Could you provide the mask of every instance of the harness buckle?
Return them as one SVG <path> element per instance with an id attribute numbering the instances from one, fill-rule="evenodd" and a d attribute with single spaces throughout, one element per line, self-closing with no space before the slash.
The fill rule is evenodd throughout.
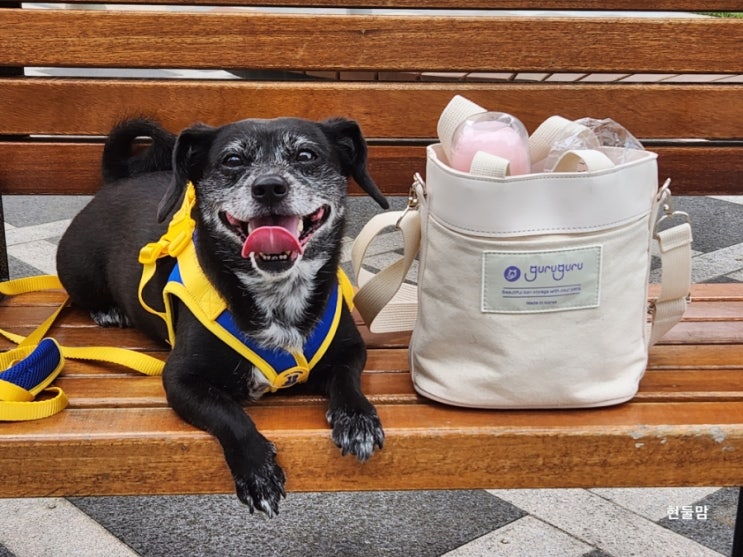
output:
<path id="1" fill-rule="evenodd" d="M 147 265 L 153 265 L 168 249 L 168 242 L 162 239 L 157 242 L 153 242 L 146 245 L 140 249 L 138 260 L 140 264 Z"/>
<path id="2" fill-rule="evenodd" d="M 310 371 L 308 368 L 300 367 L 295 367 L 297 368 L 290 369 L 276 375 L 272 382 L 271 389 L 273 393 L 280 389 L 291 387 L 298 384 L 305 383 L 309 378 Z"/>
<path id="3" fill-rule="evenodd" d="M 177 257 L 188 245 L 191 241 L 192 237 L 192 233 L 188 230 L 181 230 L 169 243 L 167 246 L 167 254 L 172 257 Z"/>

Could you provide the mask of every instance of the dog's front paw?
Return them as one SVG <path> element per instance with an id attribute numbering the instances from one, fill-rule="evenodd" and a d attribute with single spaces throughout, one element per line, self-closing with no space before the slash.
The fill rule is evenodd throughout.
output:
<path id="1" fill-rule="evenodd" d="M 275 461 L 276 451 L 274 445 L 269 443 L 269 448 L 264 454 L 262 458 L 245 466 L 244 473 L 239 474 L 233 473 L 235 481 L 237 497 L 247 506 L 252 514 L 256 509 L 263 512 L 271 519 L 279 513 L 279 500 L 286 495 L 285 486 L 286 477 L 282 469 Z"/>
<path id="2" fill-rule="evenodd" d="M 370 459 L 376 447 L 382 450 L 384 439 L 384 432 L 379 418 L 375 409 L 371 407 L 365 410 L 348 408 L 338 408 L 328 410 L 326 417 L 332 429 L 332 438 L 335 444 L 341 449 L 342 455 L 351 454 L 356 456 L 360 462 L 364 462 Z"/>

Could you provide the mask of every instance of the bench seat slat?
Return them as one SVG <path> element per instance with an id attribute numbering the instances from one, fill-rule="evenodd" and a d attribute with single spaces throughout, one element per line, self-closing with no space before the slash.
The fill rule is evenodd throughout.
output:
<path id="1" fill-rule="evenodd" d="M 743 344 L 717 345 L 676 345 L 660 344 L 651 349 L 648 366 L 650 371 L 676 371 L 680 370 L 703 371 L 702 376 L 709 370 L 743 370 Z M 409 372 L 408 354 L 407 349 L 372 348 L 368 352 L 365 376 L 372 377 Z M 96 380 L 108 377 L 120 378 L 136 375 L 124 368 L 112 365 L 103 367 L 98 363 L 79 360 L 68 360 L 65 366 L 62 377 L 87 377 Z M 167 358 L 167 351 L 150 352 L 143 350 L 146 354 L 163 359 Z"/>
<path id="2" fill-rule="evenodd" d="M 736 321 L 732 322 L 726 321 L 713 324 L 706 322 L 682 322 L 678 324 L 664 336 L 661 342 L 664 344 L 688 344 L 692 339 L 695 344 L 701 345 L 708 344 L 723 345 L 739 343 L 743 337 L 743 321 Z"/>
<path id="3" fill-rule="evenodd" d="M 487 71 L 497 64 L 496 71 L 555 72 L 607 71 L 632 73 L 666 71 L 671 73 L 743 71 L 739 55 L 743 22 L 715 18 L 685 19 L 645 18 L 640 19 L 543 17 L 530 19 L 506 17 L 357 16 L 236 13 L 135 12 L 60 10 L 23 10 L 7 9 L 0 11 L 0 50 L 5 66 L 70 66 L 162 68 L 243 68 L 272 69 L 404 71 L 412 70 L 445 71 Z M 462 45 L 469 45 L 471 56 L 460 55 Z"/>
<path id="4" fill-rule="evenodd" d="M 662 340 L 662 344 L 688 344 L 689 339 L 693 338 L 696 344 L 729 344 L 738 342 L 743 335 L 743 321 L 695 322 L 685 322 L 677 324 Z M 97 343 L 107 346 L 119 346 L 126 348 L 138 349 L 143 346 L 150 351 L 158 346 L 151 341 L 143 341 L 142 334 L 132 329 L 108 328 L 103 335 L 90 334 L 91 327 L 80 328 L 76 327 L 61 327 L 54 330 L 49 334 L 63 344 L 74 346 L 85 346 L 90 344 L 91 339 L 95 338 Z M 369 333 L 364 335 L 367 344 L 373 347 L 385 347 L 392 348 L 406 346 L 410 338 L 410 333 L 401 333 L 377 334 Z M 35 326 L 15 326 L 12 331 L 25 337 L 35 330 Z"/>
<path id="5" fill-rule="evenodd" d="M 131 329 L 109 328 L 103 336 L 94 329 L 78 328 L 59 328 L 52 331 L 50 335 L 64 345 L 75 346 L 82 346 L 91 345 L 91 338 L 99 345 L 119 346 L 123 348 L 152 350 L 157 348 L 157 344 L 151 341 L 144 341 L 141 333 Z M 694 339 L 695 344 L 729 344 L 738 342 L 743 335 L 743 321 L 730 322 L 724 321 L 713 326 L 708 322 L 681 322 L 661 340 L 662 344 L 686 344 L 690 339 Z M 372 334 L 364 335 L 368 345 L 392 348 L 406 346 L 410 337 L 410 333 L 394 333 L 380 335 Z M 25 337 L 33 331 L 35 327 L 14 327 L 13 332 Z M 0 341 L 0 346 L 7 347 L 11 345 L 4 341 Z"/>
<path id="6" fill-rule="evenodd" d="M 156 377 L 115 375 L 77 376 L 69 374 L 57 380 L 55 384 L 64 390 L 70 401 L 69 409 L 92 408 L 162 408 L 167 406 L 161 380 Z M 647 372 L 641 383 L 640 390 L 632 402 L 717 401 L 734 401 L 743 402 L 743 369 L 694 371 L 674 370 L 661 371 L 651 370 Z M 412 404 L 422 402 L 414 390 L 408 372 L 364 373 L 362 385 L 374 404 Z M 264 397 L 250 407 L 262 407 L 269 406 L 281 408 L 285 406 L 312 405 L 326 406 L 326 398 L 315 395 L 289 393 L 285 395 L 273 395 Z"/>
<path id="7" fill-rule="evenodd" d="M 648 368 L 655 369 L 702 369 L 702 370 L 723 368 L 728 369 L 743 369 L 743 343 L 739 337 L 734 343 L 718 345 L 708 344 L 660 344 L 653 347 L 650 352 Z"/>
<path id="8" fill-rule="evenodd" d="M 699 300 L 693 302 L 683 320 L 662 339 L 662 344 L 683 344 L 694 338 L 694 344 L 704 344 L 710 341 L 725 344 L 739 343 L 743 336 L 743 301 L 722 302 L 713 297 L 707 302 L 704 297 L 716 289 L 722 291 L 731 290 L 735 285 L 707 285 L 695 285 L 692 290 L 692 297 Z M 165 348 L 133 329 L 110 328 L 105 330 L 105 335 L 99 335 L 100 330 L 84 311 L 67 307 L 49 334 L 63 344 L 83 346 L 91 344 L 91 338 L 95 338 L 99 345 L 101 337 L 106 339 L 106 344 L 159 352 Z M 0 322 L 17 334 L 28 335 L 50 314 L 54 305 L 60 303 L 62 296 L 56 292 L 42 292 L 7 298 L 0 304 Z M 362 331 L 369 345 L 373 347 L 385 347 L 406 346 L 410 333 L 372 334 L 362 325 Z M 7 341 L 0 339 L 0 346 L 11 346 Z M 652 296 L 658 288 L 654 288 L 650 290 Z"/>

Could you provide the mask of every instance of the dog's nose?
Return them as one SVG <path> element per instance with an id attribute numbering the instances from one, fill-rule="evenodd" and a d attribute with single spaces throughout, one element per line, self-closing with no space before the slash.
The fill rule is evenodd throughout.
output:
<path id="1" fill-rule="evenodd" d="M 254 183 L 251 191 L 252 195 L 255 200 L 269 204 L 279 202 L 289 194 L 289 185 L 284 179 L 276 176 L 266 176 L 257 179 Z"/>

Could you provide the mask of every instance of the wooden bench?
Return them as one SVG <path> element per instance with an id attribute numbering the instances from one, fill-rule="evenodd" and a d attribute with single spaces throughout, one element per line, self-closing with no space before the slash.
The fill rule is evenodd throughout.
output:
<path id="1" fill-rule="evenodd" d="M 672 176 L 675 195 L 743 194 L 743 83 L 733 77 L 743 74 L 743 20 L 706 17 L 617 17 L 612 13 L 576 18 L 549 10 L 594 10 L 594 3 L 565 0 L 258 0 L 250 10 L 239 0 L 171 0 L 180 10 L 138 9 L 139 0 L 123 0 L 131 6 L 92 10 L 76 0 L 72 10 L 46 3 L 40 10 L 0 1 L 0 192 L 4 194 L 93 194 L 98 187 L 102 137 L 122 115 L 152 114 L 174 132 L 198 120 L 216 125 L 245 117 L 301 116 L 316 119 L 338 114 L 358 120 L 370 142 L 371 172 L 387 195 L 406 195 L 413 172 L 425 172 L 424 146 L 434 140 L 437 117 L 454 93 L 462 94 L 487 107 L 518 115 L 531 131 L 549 115 L 614 117 L 659 153 L 660 177 Z M 370 348 L 364 388 L 377 407 L 387 434 L 385 448 L 364 465 L 340 456 L 330 439 L 323 400 L 288 395 L 264 397 L 251 412 L 259 428 L 277 444 L 289 491 L 658 486 L 743 486 L 743 285 L 702 283 L 692 289 L 693 302 L 685 318 L 653 351 L 639 394 L 629 403 L 605 409 L 557 411 L 478 411 L 442 406 L 416 396 L 408 377 L 407 335 L 365 335 Z M 159 378 L 138 376 L 119 368 L 70 361 L 57 383 L 70 397 L 70 408 L 44 421 L 0 424 L 0 496 L 230 493 L 234 485 L 215 439 L 185 424 L 167 407 Z M 97 329 L 82 311 L 67 309 L 50 335 L 67 345 L 119 345 L 164 357 L 168 354 L 133 330 Z M 62 298 L 51 292 L 5 299 L 0 307 L 0 326 L 30 333 Z M 242 70 L 238 79 L 89 77 L 59 68 L 195 69 L 217 71 Z M 660 0 L 654 9 L 682 10 L 743 9 L 739 0 Z M 542 14 L 477 12 L 411 14 L 410 7 L 437 9 L 538 9 Z M 601 9 L 647 10 L 646 0 L 608 0 Z M 25 76 L 23 67 L 50 67 L 65 77 Z M 270 7 L 316 7 L 319 11 L 295 13 Z M 743 536 L 738 531 L 735 552 L 743 553 Z M 202 10 L 182 10 L 197 2 Z"/>

